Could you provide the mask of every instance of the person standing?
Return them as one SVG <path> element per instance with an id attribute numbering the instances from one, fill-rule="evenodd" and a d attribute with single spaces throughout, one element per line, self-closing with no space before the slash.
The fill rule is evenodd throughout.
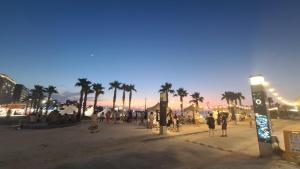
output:
<path id="1" fill-rule="evenodd" d="M 221 137 L 227 137 L 227 116 L 226 115 L 222 115 L 221 119 L 222 127 L 222 133 Z"/>
<path id="2" fill-rule="evenodd" d="M 215 124 L 215 119 L 214 119 L 212 114 L 211 113 L 207 119 L 207 124 L 209 128 L 209 136 L 212 136 L 210 135 L 214 136 Z"/>

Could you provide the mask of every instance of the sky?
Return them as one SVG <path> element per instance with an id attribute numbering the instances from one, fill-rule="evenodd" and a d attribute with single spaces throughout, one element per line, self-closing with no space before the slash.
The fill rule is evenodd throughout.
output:
<path id="1" fill-rule="evenodd" d="M 7 74 L 19 83 L 31 88 L 36 84 L 45 85 L 56 85 L 61 95 L 76 96 L 80 89 L 73 86 L 79 78 L 87 78 L 93 82 L 101 83 L 108 89 L 109 82 L 116 80 L 125 83 L 135 84 L 137 91 L 133 96 L 133 105 L 143 107 L 145 98 L 147 98 L 147 105 L 151 106 L 160 100 L 158 90 L 163 83 L 168 82 L 172 83 L 174 88 L 184 87 L 190 93 L 198 91 L 205 99 L 203 105 L 222 105 L 227 104 L 219 99 L 224 91 L 242 92 L 246 98 L 244 104 L 251 104 L 249 81 L 248 77 L 253 74 L 262 74 L 283 97 L 290 100 L 295 100 L 300 97 L 300 78 L 299 74 L 300 54 L 300 0 L 256 0 L 240 1 L 230 0 L 226 1 L 218 0 L 141 0 L 115 0 L 81 1 L 77 0 L 27 1 L 1 0 L 0 5 L 0 72 Z M 100 96 L 99 104 L 112 104 L 112 91 L 105 90 L 105 96 Z M 171 102 L 176 108 L 179 98 L 171 98 Z M 121 101 L 121 91 L 118 95 L 118 105 Z M 185 98 L 186 105 L 190 98 Z"/>

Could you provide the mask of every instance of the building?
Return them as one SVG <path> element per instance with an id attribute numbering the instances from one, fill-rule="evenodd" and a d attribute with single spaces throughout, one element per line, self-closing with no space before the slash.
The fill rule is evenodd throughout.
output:
<path id="1" fill-rule="evenodd" d="M 11 103 L 12 101 L 12 97 L 16 83 L 13 79 L 8 76 L 4 74 L 0 73 L 0 104 L 4 104 Z"/>
<path id="2" fill-rule="evenodd" d="M 18 103 L 22 102 L 22 101 L 25 97 L 29 95 L 30 91 L 30 90 L 25 87 L 24 85 L 20 84 L 16 84 L 14 90 L 12 97 L 12 102 L 14 103 Z"/>

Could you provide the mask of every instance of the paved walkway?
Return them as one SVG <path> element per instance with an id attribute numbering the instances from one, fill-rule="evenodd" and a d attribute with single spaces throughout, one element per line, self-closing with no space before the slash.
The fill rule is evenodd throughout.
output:
<path id="1" fill-rule="evenodd" d="M 297 167 L 278 160 L 264 160 L 256 163 L 258 152 L 255 128 L 250 129 L 247 123 L 240 123 L 236 126 L 229 124 L 228 131 L 228 138 L 219 137 L 221 131 L 217 130 L 214 137 L 209 137 L 207 131 L 207 126 L 203 124 L 199 126 L 184 126 L 180 132 L 170 132 L 165 136 L 158 135 L 158 130 L 154 129 L 150 130 L 141 125 L 133 124 L 107 124 L 101 125 L 99 132 L 93 134 L 89 133 L 88 128 L 89 124 L 85 122 L 81 125 L 63 128 L 44 130 L 14 130 L 6 127 L 0 126 L 0 142 L 1 146 L 0 153 L 0 168 L 12 169 L 25 168 L 32 169 L 39 165 L 38 169 L 49 168 L 59 169 L 64 168 L 134 168 L 140 167 L 153 168 L 156 166 L 151 161 L 157 162 L 161 160 L 171 160 L 162 165 L 159 164 L 157 168 L 200 168 L 201 165 L 209 167 L 204 161 L 214 162 L 215 160 L 220 161 L 210 167 L 221 168 L 223 164 L 228 168 L 235 168 L 239 166 L 248 165 L 249 168 L 273 168 L 279 166 L 284 169 Z M 296 122 L 284 121 L 275 122 L 275 129 L 279 132 L 280 126 L 297 125 Z M 125 166 L 118 166 L 114 160 L 118 160 Z M 200 161 L 197 160 L 197 156 L 204 158 Z M 236 166 L 229 166 L 232 162 L 236 163 Z M 236 158 L 231 160 L 223 157 Z M 137 164 L 136 167 L 131 165 Z"/>

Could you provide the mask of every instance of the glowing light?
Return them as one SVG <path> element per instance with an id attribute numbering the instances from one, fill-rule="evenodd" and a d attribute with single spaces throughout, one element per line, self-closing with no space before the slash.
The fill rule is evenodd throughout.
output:
<path id="1" fill-rule="evenodd" d="M 263 85 L 267 87 L 268 85 L 269 87 L 270 83 L 266 81 L 265 82 L 264 80 Z"/>
<path id="2" fill-rule="evenodd" d="M 269 90 L 270 92 L 274 92 L 276 90 L 274 88 L 270 88 Z"/>
<path id="3" fill-rule="evenodd" d="M 249 78 L 251 86 L 252 85 L 260 85 L 264 84 L 264 77 L 260 75 L 255 75 L 257 76 L 252 76 Z"/>
<path id="4" fill-rule="evenodd" d="M 278 93 L 273 93 L 274 96 L 278 96 Z"/>

